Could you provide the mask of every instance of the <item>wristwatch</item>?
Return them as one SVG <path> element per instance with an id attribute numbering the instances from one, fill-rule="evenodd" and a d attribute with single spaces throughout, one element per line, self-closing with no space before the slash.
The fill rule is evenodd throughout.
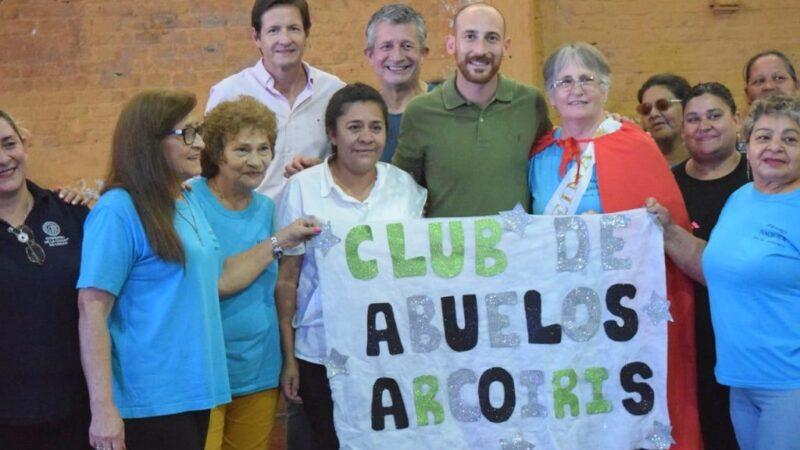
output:
<path id="1" fill-rule="evenodd" d="M 272 246 L 272 251 L 274 259 L 279 259 L 283 256 L 284 252 L 283 248 L 280 245 L 276 237 L 272 236 L 268 239 L 270 239 Z"/>

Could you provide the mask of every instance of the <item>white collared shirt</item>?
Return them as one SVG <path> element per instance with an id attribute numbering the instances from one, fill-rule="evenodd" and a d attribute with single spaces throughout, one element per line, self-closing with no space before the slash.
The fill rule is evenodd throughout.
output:
<path id="1" fill-rule="evenodd" d="M 377 162 L 377 179 L 368 197 L 362 202 L 345 193 L 334 181 L 326 159 L 324 163 L 305 170 L 291 177 L 283 193 L 276 212 L 276 229 L 282 228 L 299 218 L 313 215 L 322 223 L 329 221 L 338 221 L 357 223 L 369 221 L 398 220 L 421 217 L 427 197 L 427 191 L 415 183 L 411 176 L 402 170 L 383 162 Z M 296 328 L 295 347 L 295 357 L 318 364 L 326 354 L 325 335 L 320 294 L 318 290 L 319 280 L 314 252 L 305 253 L 304 245 L 285 251 L 289 255 L 304 255 L 297 291 L 297 310 L 292 324 Z"/>
<path id="2" fill-rule="evenodd" d="M 265 68 L 260 58 L 254 66 L 245 69 L 223 80 L 211 88 L 206 109 L 206 113 L 222 102 L 232 100 L 244 95 L 251 96 L 263 103 L 277 116 L 277 136 L 273 159 L 268 168 L 264 179 L 256 191 L 269 197 L 276 202 L 286 182 L 283 172 L 285 167 L 296 154 L 322 158 L 330 152 L 330 146 L 325 130 L 324 117 L 327 104 L 333 94 L 344 86 L 344 82 L 335 76 L 303 63 L 308 79 L 308 83 L 292 105 L 275 87 L 275 79 Z"/>

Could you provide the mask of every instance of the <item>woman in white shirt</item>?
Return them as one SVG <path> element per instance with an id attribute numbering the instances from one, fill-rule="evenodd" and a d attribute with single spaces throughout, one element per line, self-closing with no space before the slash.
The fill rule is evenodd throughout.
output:
<path id="1" fill-rule="evenodd" d="M 359 222 L 381 220 L 396 220 L 421 217 L 428 192 L 416 184 L 408 174 L 393 166 L 379 161 L 386 141 L 387 106 L 378 92 L 367 85 L 356 83 L 346 86 L 333 95 L 327 107 L 325 117 L 326 130 L 332 146 L 332 155 L 320 164 L 297 174 L 291 178 L 283 192 L 276 217 L 279 228 L 301 217 L 314 216 L 322 223 L 333 221 Z M 302 403 L 311 424 L 317 449 L 338 449 L 339 445 L 333 424 L 333 404 L 323 359 L 327 352 L 315 252 L 300 247 L 288 251 L 281 261 L 276 289 L 281 337 L 284 353 L 281 387 L 286 398 L 295 403 Z"/>

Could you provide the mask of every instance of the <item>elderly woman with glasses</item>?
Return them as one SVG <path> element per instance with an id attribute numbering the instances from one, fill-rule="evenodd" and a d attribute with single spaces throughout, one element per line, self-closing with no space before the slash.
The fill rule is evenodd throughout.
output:
<path id="1" fill-rule="evenodd" d="M 775 94 L 755 101 L 744 123 L 743 132 L 747 145 L 747 160 L 752 170 L 753 182 L 743 185 L 729 197 L 708 242 L 694 236 L 674 223 L 669 211 L 652 199 L 648 199 L 648 207 L 659 219 L 664 227 L 664 242 L 667 253 L 692 278 L 708 286 L 717 353 L 715 375 L 720 384 L 730 386 L 730 413 L 739 446 L 744 450 L 796 450 L 800 441 L 800 303 L 800 134 L 800 98 L 783 94 Z"/>
<path id="2" fill-rule="evenodd" d="M 547 58 L 543 70 L 549 101 L 562 119 L 562 126 L 548 133 L 533 146 L 529 170 L 529 185 L 532 196 L 532 210 L 535 214 L 570 215 L 592 212 L 609 213 L 642 207 L 646 198 L 656 191 L 681 225 L 688 229 L 688 218 L 680 192 L 655 142 L 634 124 L 606 117 L 605 106 L 611 82 L 611 74 L 607 61 L 598 49 L 587 43 L 578 42 L 562 46 Z M 675 319 L 668 327 L 668 404 L 677 449 L 692 449 L 701 448 L 696 400 L 696 384 L 692 285 L 688 278 L 668 264 L 668 295 L 672 302 L 671 312 Z"/>
<path id="3" fill-rule="evenodd" d="M 688 159 L 689 155 L 682 139 L 683 108 L 682 104 L 691 90 L 689 83 L 682 77 L 672 74 L 664 73 L 655 75 L 646 80 L 638 91 L 637 96 L 639 103 L 637 110 L 643 128 L 650 133 L 670 165 L 674 166 Z"/>
<path id="4" fill-rule="evenodd" d="M 78 275 L 84 221 L 88 213 L 87 207 L 70 205 L 60 200 L 57 193 L 44 189 L 27 179 L 28 139 L 8 113 L 0 110 L 0 279 L 0 409 L 0 449 L 89 449 L 89 443 L 86 432 L 89 420 L 88 400 L 80 363 L 77 327 L 78 319 L 76 282 Z"/>

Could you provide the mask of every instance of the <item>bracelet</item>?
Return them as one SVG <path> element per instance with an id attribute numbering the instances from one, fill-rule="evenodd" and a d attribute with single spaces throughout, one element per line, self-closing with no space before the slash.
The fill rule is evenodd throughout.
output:
<path id="1" fill-rule="evenodd" d="M 277 238 L 274 236 L 272 236 L 268 239 L 270 239 L 272 246 L 272 251 L 274 259 L 279 259 L 283 256 L 284 252 L 283 248 L 280 245 Z"/>

